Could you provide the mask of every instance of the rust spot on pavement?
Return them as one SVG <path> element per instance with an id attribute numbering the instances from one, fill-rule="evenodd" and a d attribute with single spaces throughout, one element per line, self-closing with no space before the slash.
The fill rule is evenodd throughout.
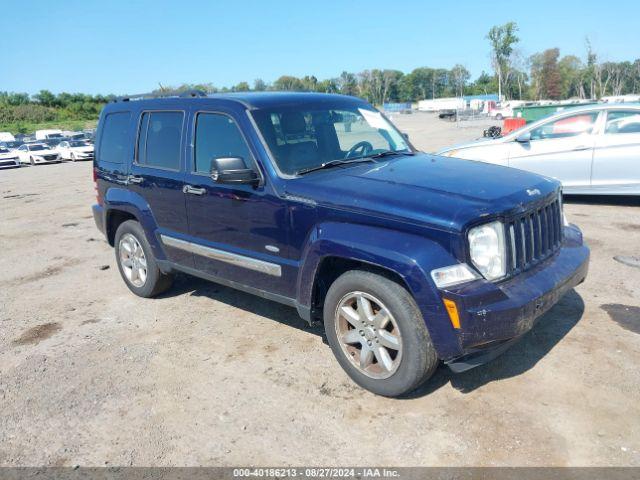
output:
<path id="1" fill-rule="evenodd" d="M 631 231 L 640 231 L 640 224 L 628 223 L 619 223 L 616 225 L 622 229 L 622 230 Z"/>
<path id="2" fill-rule="evenodd" d="M 53 335 L 62 328 L 59 323 L 55 322 L 56 323 L 47 323 L 33 327 L 27 330 L 19 337 L 13 341 L 13 345 L 18 345 L 37 344 Z"/>

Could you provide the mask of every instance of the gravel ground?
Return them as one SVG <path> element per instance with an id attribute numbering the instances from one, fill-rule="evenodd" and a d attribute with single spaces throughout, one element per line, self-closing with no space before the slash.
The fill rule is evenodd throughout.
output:
<path id="1" fill-rule="evenodd" d="M 407 399 L 395 400 L 375 396 L 356 387 L 340 369 L 319 329 L 309 329 L 293 309 L 184 275 L 164 297 L 147 301 L 131 294 L 120 279 L 112 251 L 95 228 L 89 207 L 94 200 L 90 164 L 64 164 L 0 171 L 0 466 L 70 465 L 398 465 L 640 465 L 640 268 L 619 263 L 614 256 L 640 256 L 640 204 L 636 200 L 583 198 L 567 199 L 566 210 L 569 220 L 580 225 L 593 252 L 589 279 L 564 297 L 523 340 L 494 362 L 457 376 L 443 366 L 426 386 Z M 460 128 L 425 113 L 394 118 L 417 146 L 429 151 L 477 137 L 487 125 L 479 123 Z"/>

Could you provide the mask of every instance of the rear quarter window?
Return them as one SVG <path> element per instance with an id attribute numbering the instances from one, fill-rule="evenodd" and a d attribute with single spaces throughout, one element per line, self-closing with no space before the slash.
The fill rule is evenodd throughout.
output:
<path id="1" fill-rule="evenodd" d="M 137 163 L 141 165 L 171 170 L 179 170 L 182 132 L 184 113 L 180 111 L 171 112 L 165 111 L 157 112 L 144 112 L 141 117 L 137 145 Z"/>
<path id="2" fill-rule="evenodd" d="M 99 153 L 101 161 L 112 163 L 125 163 L 128 149 L 128 137 L 130 121 L 131 116 L 130 112 L 120 112 L 116 113 L 107 114 L 104 119 L 104 123 L 101 137 Z"/>

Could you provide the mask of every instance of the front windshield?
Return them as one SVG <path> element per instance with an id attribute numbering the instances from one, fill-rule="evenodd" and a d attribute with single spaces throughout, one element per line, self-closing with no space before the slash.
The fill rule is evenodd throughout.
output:
<path id="1" fill-rule="evenodd" d="M 38 151 L 45 150 L 45 146 L 40 144 L 34 144 L 36 145 L 31 145 L 28 147 L 30 151 Z"/>
<path id="2" fill-rule="evenodd" d="M 385 152 L 409 152 L 410 147 L 399 132 L 376 110 L 360 105 L 351 106 L 323 104 L 323 107 L 311 108 L 307 105 L 291 106 L 271 109 L 267 108 L 253 111 L 254 118 L 275 159 L 278 167 L 283 173 L 291 175 L 336 160 L 353 160 Z"/>

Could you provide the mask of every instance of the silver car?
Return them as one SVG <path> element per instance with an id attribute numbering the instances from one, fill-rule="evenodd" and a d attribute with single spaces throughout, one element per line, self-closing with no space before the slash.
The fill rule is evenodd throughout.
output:
<path id="1" fill-rule="evenodd" d="M 605 104 L 571 108 L 527 125 L 499 139 L 483 140 L 450 148 L 440 151 L 440 155 L 476 160 L 527 170 L 561 180 L 565 193 L 579 194 L 640 195 L 640 103 L 627 104 Z"/>

